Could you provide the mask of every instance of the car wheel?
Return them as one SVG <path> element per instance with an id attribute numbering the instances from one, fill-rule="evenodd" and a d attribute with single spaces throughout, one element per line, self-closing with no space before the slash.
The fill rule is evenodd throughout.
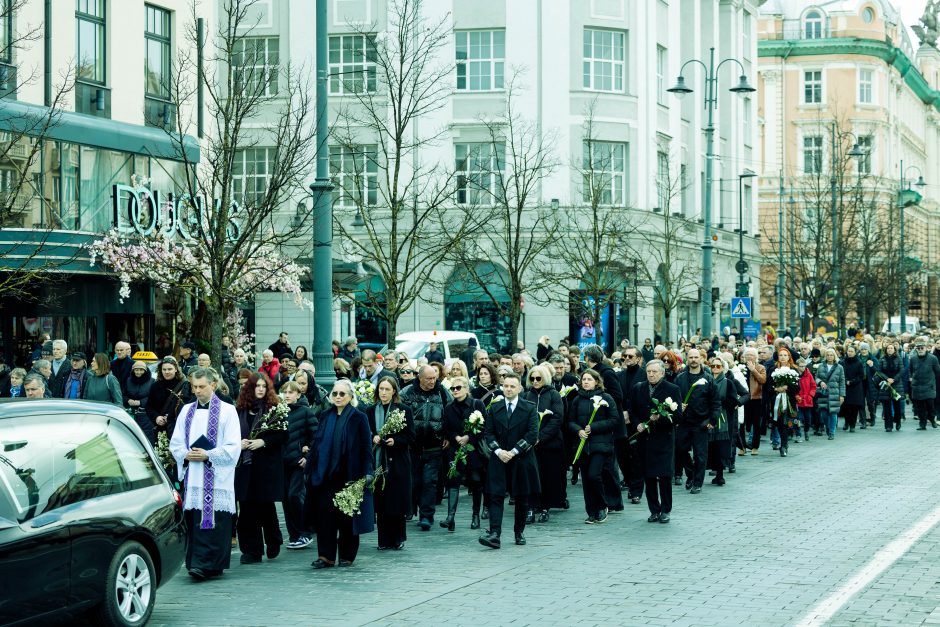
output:
<path id="1" fill-rule="evenodd" d="M 157 586 L 155 569 L 148 551 L 139 543 L 129 540 L 119 548 L 112 559 L 107 575 L 104 601 L 98 611 L 100 619 L 104 624 L 123 627 L 146 624 L 153 610 Z"/>

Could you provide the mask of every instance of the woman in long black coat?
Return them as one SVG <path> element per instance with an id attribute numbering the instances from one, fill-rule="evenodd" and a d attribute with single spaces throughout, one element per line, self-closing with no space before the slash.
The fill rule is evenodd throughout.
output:
<path id="1" fill-rule="evenodd" d="M 643 469 L 647 502 L 651 514 L 647 522 L 669 523 L 672 506 L 672 479 L 675 468 L 675 426 L 681 419 L 681 401 L 679 387 L 665 379 L 666 371 L 663 362 L 655 360 L 646 366 L 646 380 L 640 379 L 630 390 L 630 422 L 637 425 L 636 445 Z M 654 413 L 653 398 L 661 403 L 674 402 L 678 408 L 671 412 L 670 419 L 663 419 Z"/>
<path id="2" fill-rule="evenodd" d="M 564 401 L 552 385 L 553 368 L 545 364 L 541 364 L 532 368 L 529 373 L 529 387 L 523 394 L 523 398 L 535 404 L 540 417 L 540 426 L 538 440 L 535 448 L 539 471 L 541 491 L 538 504 L 539 513 L 537 522 L 549 522 L 549 508 L 563 509 L 567 500 L 566 489 L 566 463 L 562 433 L 565 416 Z M 546 411 L 551 412 L 543 415 Z"/>
<path id="3" fill-rule="evenodd" d="M 585 445 L 578 461 L 583 475 L 583 487 L 587 517 L 585 524 L 604 523 L 607 518 L 607 509 L 602 476 L 603 469 L 614 452 L 614 437 L 617 427 L 617 421 L 623 419 L 617 415 L 617 405 L 611 396 L 603 391 L 603 383 L 601 375 L 593 369 L 585 369 L 580 376 L 580 387 L 573 396 L 569 406 L 568 429 L 577 436 L 576 442 L 584 441 Z M 599 406 L 592 422 L 591 417 L 594 412 L 594 400 L 596 396 L 605 403 Z"/>
<path id="4" fill-rule="evenodd" d="M 147 413 L 148 398 L 154 382 L 153 378 L 144 362 L 138 361 L 132 365 L 131 373 L 124 382 L 124 390 L 123 399 L 125 407 L 134 417 L 135 421 L 145 434 L 152 445 L 156 443 L 155 425 L 150 419 Z"/>
<path id="5" fill-rule="evenodd" d="M 377 402 L 366 410 L 372 438 L 376 468 L 381 466 L 385 473 L 378 481 L 374 493 L 374 504 L 376 516 L 378 537 L 378 550 L 403 550 L 406 539 L 406 517 L 411 513 L 412 501 L 412 490 L 411 457 L 409 449 L 415 438 L 411 408 L 401 403 L 397 377 L 386 375 L 379 378 L 376 392 Z M 395 411 L 404 412 L 405 428 L 383 439 L 378 435 L 388 416 Z"/>
<path id="6" fill-rule="evenodd" d="M 720 486 L 725 485 L 724 470 L 732 467 L 733 459 L 732 434 L 737 426 L 737 409 L 743 396 L 749 395 L 748 390 L 736 380 L 727 372 L 725 362 L 717 355 L 709 359 L 709 366 L 716 385 L 716 394 L 720 401 L 721 405 L 719 424 L 710 430 L 708 434 L 708 445 L 707 468 L 716 472 L 716 477 L 712 480 L 712 484 Z M 728 427 L 733 424 L 734 430 Z"/>
<path id="7" fill-rule="evenodd" d="M 846 392 L 841 412 L 845 417 L 845 422 L 843 430 L 848 429 L 854 433 L 860 411 L 864 406 L 864 385 L 865 375 L 862 362 L 857 358 L 855 345 L 850 345 L 846 347 L 845 357 L 842 362 L 845 378 Z"/>
<path id="8" fill-rule="evenodd" d="M 152 385 L 147 399 L 146 413 L 155 426 L 156 435 L 163 431 L 172 436 L 175 426 L 176 420 L 184 404 L 183 390 L 185 382 L 180 368 L 174 357 L 163 357 L 157 368 L 157 378 Z"/>
<path id="9" fill-rule="evenodd" d="M 242 452 L 235 478 L 236 499 L 239 503 L 239 514 L 237 522 L 237 531 L 242 564 L 260 563 L 265 549 L 268 559 L 278 557 L 283 539 L 274 503 L 282 500 L 284 492 L 283 446 L 288 436 L 287 430 L 269 430 L 261 428 L 264 416 L 281 404 L 270 379 L 263 373 L 253 373 L 242 387 L 236 405 L 240 421 L 242 440 Z"/>
<path id="10" fill-rule="evenodd" d="M 472 510 L 471 529 L 479 529 L 486 460 L 482 455 L 484 422 L 479 424 L 479 432 L 475 434 L 464 429 L 465 422 L 474 411 L 479 411 L 481 416 L 485 416 L 486 410 L 484 403 L 470 395 L 469 380 L 465 377 L 459 376 L 450 380 L 450 389 L 453 399 L 443 410 L 443 435 L 450 444 L 445 452 L 444 479 L 447 490 L 448 512 L 447 516 L 439 525 L 451 531 L 455 531 L 455 516 L 457 509 L 461 482 L 466 484 L 472 499 Z M 465 445 L 471 445 L 474 449 L 467 454 L 466 462 L 455 467 L 456 473 L 450 477 L 450 470 L 458 450 Z"/>
<path id="11" fill-rule="evenodd" d="M 351 566 L 358 553 L 361 534 L 368 533 L 374 529 L 375 521 L 372 490 L 365 488 L 358 513 L 349 518 L 334 505 L 334 497 L 350 483 L 364 478 L 369 485 L 374 471 L 374 461 L 372 453 L 372 439 L 367 416 L 356 408 L 358 404 L 351 381 L 347 379 L 339 379 L 334 383 L 330 396 L 333 406 L 319 414 L 319 426 L 306 463 L 309 502 L 313 503 L 316 514 L 315 526 L 317 535 L 318 557 L 311 565 L 317 569 L 335 566 L 338 553 L 340 566 Z"/>

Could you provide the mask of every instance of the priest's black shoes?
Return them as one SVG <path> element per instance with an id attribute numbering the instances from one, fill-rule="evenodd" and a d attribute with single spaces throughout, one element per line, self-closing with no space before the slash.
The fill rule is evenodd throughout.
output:
<path id="1" fill-rule="evenodd" d="M 479 541 L 481 545 L 489 547 L 495 549 L 501 548 L 501 543 L 499 534 L 491 531 L 479 537 Z"/>

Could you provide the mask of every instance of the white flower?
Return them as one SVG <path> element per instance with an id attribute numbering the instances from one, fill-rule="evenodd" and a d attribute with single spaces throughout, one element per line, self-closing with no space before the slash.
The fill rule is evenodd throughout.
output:
<path id="1" fill-rule="evenodd" d="M 484 418 L 482 414 L 479 410 L 474 410 L 470 415 L 468 419 L 471 424 L 478 424 L 484 422 Z"/>
<path id="2" fill-rule="evenodd" d="M 564 385 L 559 391 L 560 397 L 565 397 L 571 392 L 577 389 L 575 385 Z"/>
<path id="3" fill-rule="evenodd" d="M 692 386 L 693 387 L 704 385 L 707 385 L 708 381 L 704 378 L 701 378 L 696 381 Z"/>
<path id="4" fill-rule="evenodd" d="M 610 406 L 600 395 L 596 395 L 591 398 L 595 410 L 602 406 Z"/>
<path id="5" fill-rule="evenodd" d="M 673 411 L 677 410 L 678 406 L 678 404 L 669 397 L 667 397 L 663 402 L 669 409 Z"/>
<path id="6" fill-rule="evenodd" d="M 539 417 L 543 418 L 547 415 L 551 415 L 554 413 L 550 410 L 546 409 L 541 412 L 539 412 Z"/>

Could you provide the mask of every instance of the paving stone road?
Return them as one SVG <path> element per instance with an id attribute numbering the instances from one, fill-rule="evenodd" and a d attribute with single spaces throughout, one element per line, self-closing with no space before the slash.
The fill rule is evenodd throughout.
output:
<path id="1" fill-rule="evenodd" d="M 411 523 L 405 552 L 377 552 L 374 533 L 362 537 L 362 547 L 354 568 L 314 571 L 309 567 L 316 550 L 286 551 L 274 561 L 242 567 L 233 551 L 233 567 L 219 580 L 195 585 L 183 571 L 160 590 L 151 625 L 575 625 L 793 625 L 807 618 L 806 613 L 863 569 L 872 557 L 939 505 L 940 486 L 940 429 L 917 433 L 910 418 L 899 433 L 885 433 L 880 427 L 851 434 L 841 431 L 833 442 L 822 438 L 790 446 L 790 456 L 784 460 L 767 446 L 758 457 L 739 458 L 737 471 L 723 488 L 707 484 L 698 496 L 677 487 L 671 524 L 648 524 L 645 501 L 609 518 L 605 525 L 585 525 L 580 485 L 569 489 L 572 509 L 554 514 L 550 523 L 527 528 L 528 546 L 516 547 L 511 540 L 498 552 L 477 544 L 478 532 L 469 530 L 469 500 L 462 501 L 454 534 L 435 526 L 424 534 Z M 839 608 L 826 623 L 834 625 L 940 625 L 940 526 L 936 526 Z"/>

